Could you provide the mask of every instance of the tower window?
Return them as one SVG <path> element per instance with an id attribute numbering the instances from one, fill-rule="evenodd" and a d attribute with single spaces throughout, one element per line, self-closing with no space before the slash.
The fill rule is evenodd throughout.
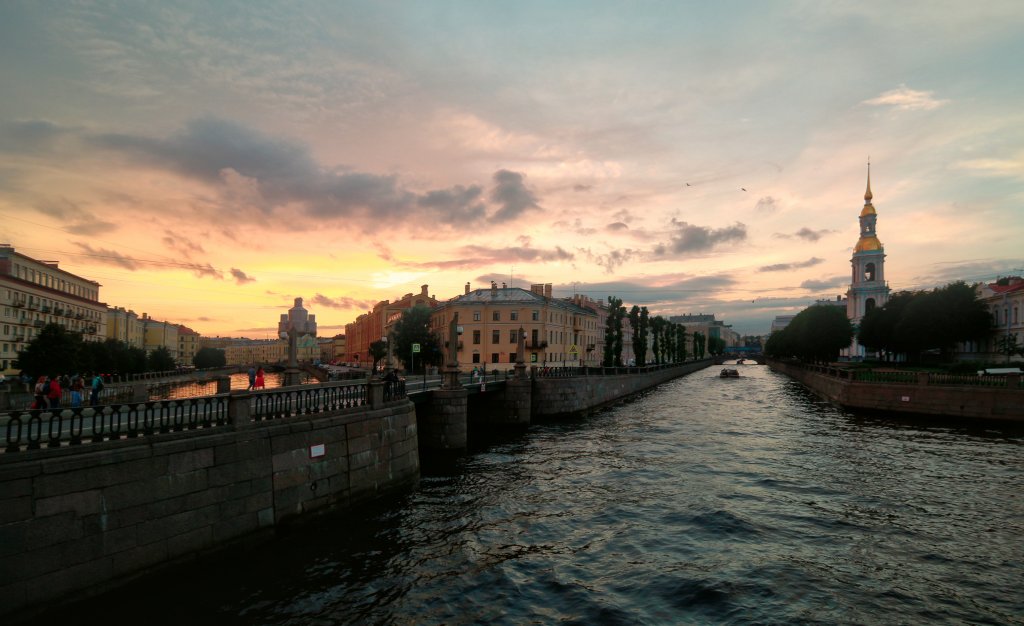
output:
<path id="1" fill-rule="evenodd" d="M 876 304 L 874 298 L 868 298 L 865 302 L 865 313 L 870 311 L 875 308 Z"/>
<path id="2" fill-rule="evenodd" d="M 864 276 L 864 280 L 870 282 L 875 280 L 875 272 L 876 272 L 874 263 L 868 263 L 865 267 Z"/>

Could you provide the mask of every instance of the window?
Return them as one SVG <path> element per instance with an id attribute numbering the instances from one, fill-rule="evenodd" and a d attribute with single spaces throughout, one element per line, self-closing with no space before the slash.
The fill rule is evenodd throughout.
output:
<path id="1" fill-rule="evenodd" d="M 516 311 L 511 311 L 510 314 L 510 320 L 513 321 L 517 321 L 518 319 L 518 312 Z"/>
<path id="2" fill-rule="evenodd" d="M 481 331 L 479 330 L 474 330 L 473 333 L 473 344 L 479 345 L 481 342 Z"/>
<path id="3" fill-rule="evenodd" d="M 481 363 L 480 359 L 481 355 L 478 353 L 473 353 L 472 358 L 472 363 Z"/>
<path id="4" fill-rule="evenodd" d="M 492 353 L 491 356 L 491 363 L 499 363 L 499 353 Z"/>
<path id="5" fill-rule="evenodd" d="M 481 319 L 481 313 L 478 311 L 474 311 L 473 314 L 473 321 L 480 321 Z"/>
<path id="6" fill-rule="evenodd" d="M 532 318 L 531 316 L 532 321 L 539 321 L 540 317 L 539 311 L 537 310 L 533 310 L 532 313 Z"/>
<path id="7" fill-rule="evenodd" d="M 517 344 L 517 330 L 511 330 L 509 333 L 509 342 L 513 344 Z"/>
<path id="8" fill-rule="evenodd" d="M 875 280 L 875 263 L 868 263 L 865 267 L 864 280 L 870 282 Z"/>
<path id="9" fill-rule="evenodd" d="M 539 330 L 537 329 L 532 329 L 531 332 L 531 343 L 536 347 L 539 342 Z"/>
<path id="10" fill-rule="evenodd" d="M 492 321 L 500 321 L 500 311 L 493 311 L 492 314 Z"/>
<path id="11" fill-rule="evenodd" d="M 492 333 L 492 337 L 491 342 L 492 344 L 496 344 L 500 342 L 500 331 L 498 330 L 493 330 Z"/>
<path id="12" fill-rule="evenodd" d="M 868 312 L 875 308 L 876 304 L 874 299 L 872 298 L 868 298 L 865 303 L 865 312 Z"/>

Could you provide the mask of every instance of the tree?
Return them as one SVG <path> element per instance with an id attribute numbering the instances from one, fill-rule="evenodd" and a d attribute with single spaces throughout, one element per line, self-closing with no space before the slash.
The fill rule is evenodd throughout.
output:
<path id="1" fill-rule="evenodd" d="M 655 365 L 663 363 L 663 353 L 664 341 L 663 343 L 665 320 L 660 316 L 656 316 L 650 320 L 652 339 L 652 359 Z"/>
<path id="2" fill-rule="evenodd" d="M 812 362 L 828 362 L 836 360 L 841 350 L 850 345 L 853 335 L 853 328 L 844 310 L 833 306 L 820 306 L 816 305 L 807 308 L 796 315 L 786 328 L 772 334 L 765 349 L 769 356 L 777 358 L 793 357 Z"/>
<path id="3" fill-rule="evenodd" d="M 423 366 L 435 363 L 440 354 L 440 341 L 430 327 L 431 309 L 422 305 L 418 305 L 403 311 L 401 317 L 395 324 L 391 334 L 391 339 L 396 356 L 409 367 L 415 364 L 409 362 L 415 359 L 415 363 Z M 420 351 L 416 358 L 412 356 L 412 345 L 420 343 Z"/>
<path id="4" fill-rule="evenodd" d="M 635 351 L 636 364 L 639 366 L 646 365 L 650 325 L 649 310 L 645 307 L 641 307 L 640 311 L 639 336 L 640 334 L 639 351 Z"/>
<path id="5" fill-rule="evenodd" d="M 629 321 L 632 331 L 632 346 L 636 361 L 636 365 L 640 366 L 644 364 L 641 355 L 641 347 L 640 316 L 641 313 L 639 305 L 634 305 L 630 310 L 628 316 Z"/>
<path id="6" fill-rule="evenodd" d="M 43 327 L 40 332 L 18 355 L 17 364 L 21 371 L 34 377 L 74 372 L 79 370 L 79 351 L 83 343 L 80 334 L 68 331 L 60 325 L 51 323 Z"/>
<path id="7" fill-rule="evenodd" d="M 209 368 L 222 367 L 226 365 L 226 358 L 224 350 L 210 347 L 204 347 L 199 350 L 193 358 L 193 364 L 196 368 L 203 369 Z"/>
<path id="8" fill-rule="evenodd" d="M 175 360 L 170 351 L 166 346 L 159 346 L 147 355 L 147 367 L 149 371 L 157 372 L 174 370 L 176 366 Z"/>
<path id="9" fill-rule="evenodd" d="M 625 315 L 625 309 L 622 305 L 622 300 L 614 296 L 609 296 L 608 301 L 609 314 L 606 322 L 604 366 L 622 366 L 623 333 L 622 322 Z"/>
<path id="10" fill-rule="evenodd" d="M 718 356 L 725 352 L 726 344 L 725 340 L 720 337 L 711 337 L 708 341 L 708 351 L 711 356 Z"/>
<path id="11" fill-rule="evenodd" d="M 368 352 L 372 359 L 371 373 L 376 372 L 378 363 L 386 357 L 388 353 L 387 342 L 382 340 L 378 340 L 371 343 L 368 348 Z"/>
<path id="12" fill-rule="evenodd" d="M 679 347 L 679 355 L 678 353 L 679 362 L 685 362 L 687 358 L 686 337 L 685 326 L 681 324 L 677 324 L 676 327 L 677 339 L 677 343 Z"/>
<path id="13" fill-rule="evenodd" d="M 923 351 L 937 349 L 946 357 L 958 342 L 982 339 L 991 332 L 991 316 L 973 288 L 961 280 L 931 291 L 901 292 L 893 295 L 883 307 L 869 311 L 862 320 L 858 334 L 858 341 L 870 349 L 905 354 L 910 361 L 918 359 Z"/>
<path id="14" fill-rule="evenodd" d="M 693 332 L 693 345 L 694 357 L 697 359 L 703 359 L 705 354 L 706 340 L 702 332 Z"/>

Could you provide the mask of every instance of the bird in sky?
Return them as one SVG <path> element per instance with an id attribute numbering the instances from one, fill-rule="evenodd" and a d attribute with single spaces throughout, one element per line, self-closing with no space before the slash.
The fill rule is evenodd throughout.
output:
<path id="1" fill-rule="evenodd" d="M 686 185 L 688 187 L 692 186 L 691 185 L 691 184 L 687 182 Z"/>
<path id="2" fill-rule="evenodd" d="M 747 191 L 746 189 L 741 187 L 741 190 L 745 192 Z"/>

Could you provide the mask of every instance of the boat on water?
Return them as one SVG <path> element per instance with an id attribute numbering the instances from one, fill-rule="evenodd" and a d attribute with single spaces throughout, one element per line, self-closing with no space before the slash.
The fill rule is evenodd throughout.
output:
<path id="1" fill-rule="evenodd" d="M 735 369 L 729 368 L 725 368 L 721 370 L 720 377 L 723 378 L 736 378 L 740 377 L 739 372 Z"/>
<path id="2" fill-rule="evenodd" d="M 741 358 L 739 359 L 738 359 L 736 363 L 737 365 L 741 365 L 745 364 L 745 359 Z"/>

